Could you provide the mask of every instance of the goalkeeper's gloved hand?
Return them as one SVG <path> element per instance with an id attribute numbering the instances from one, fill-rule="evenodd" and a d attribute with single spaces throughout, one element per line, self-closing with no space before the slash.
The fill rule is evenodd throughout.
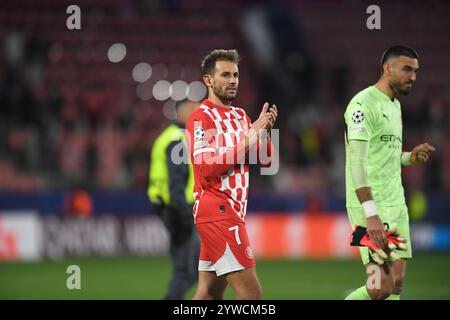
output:
<path id="1" fill-rule="evenodd" d="M 393 261 L 398 260 L 401 258 L 395 250 L 407 250 L 407 245 L 406 247 L 407 240 L 403 237 L 399 233 L 396 228 L 391 228 L 386 231 L 386 236 L 388 244 L 388 248 L 390 249 L 389 255 L 390 259 L 389 259 L 387 254 L 381 249 L 376 246 L 372 241 L 367 233 L 366 228 L 356 225 L 354 230 L 352 234 L 352 239 L 351 246 L 365 246 L 369 248 L 371 256 L 377 264 L 381 265 L 387 260 L 391 260 Z"/>
<path id="2" fill-rule="evenodd" d="M 388 260 L 388 255 L 380 248 L 374 244 L 369 235 L 366 228 L 361 226 L 355 225 L 355 228 L 352 234 L 351 246 L 363 246 L 368 247 L 372 258 L 376 263 L 380 265 L 384 264 L 384 261 Z"/>
<path id="3" fill-rule="evenodd" d="M 401 259 L 400 258 L 400 257 L 396 251 L 396 250 L 400 250 L 404 251 L 408 249 L 406 244 L 407 242 L 406 238 L 402 237 L 396 228 L 391 228 L 386 231 L 386 235 L 389 249 L 391 250 L 389 254 L 393 261 Z"/>

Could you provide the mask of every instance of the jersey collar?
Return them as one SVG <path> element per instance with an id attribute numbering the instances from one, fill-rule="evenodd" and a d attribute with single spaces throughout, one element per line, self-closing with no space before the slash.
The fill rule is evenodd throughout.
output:
<path id="1" fill-rule="evenodd" d="M 226 111 L 230 111 L 232 107 L 231 105 L 230 108 L 225 108 L 227 107 L 220 106 L 212 102 L 208 99 L 205 99 L 203 102 L 203 104 L 209 106 L 207 107 L 216 108 L 220 110 Z"/>
<path id="2" fill-rule="evenodd" d="M 390 102 L 395 102 L 395 97 L 393 100 L 383 92 L 380 90 L 375 86 L 371 86 L 372 90 L 378 95 L 384 99 Z"/>

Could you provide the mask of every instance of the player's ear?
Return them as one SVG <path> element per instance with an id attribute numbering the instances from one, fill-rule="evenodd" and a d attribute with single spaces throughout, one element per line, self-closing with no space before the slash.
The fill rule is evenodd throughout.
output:
<path id="1" fill-rule="evenodd" d="M 391 76 L 392 74 L 392 64 L 388 63 L 385 63 L 384 68 L 384 69 L 386 73 L 386 75 Z"/>
<path id="2" fill-rule="evenodd" d="M 212 85 L 212 79 L 211 75 L 207 74 L 204 74 L 203 77 L 204 84 L 208 87 L 211 87 Z"/>

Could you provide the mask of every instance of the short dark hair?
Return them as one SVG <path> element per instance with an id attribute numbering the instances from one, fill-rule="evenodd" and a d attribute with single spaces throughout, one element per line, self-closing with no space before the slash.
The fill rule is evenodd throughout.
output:
<path id="1" fill-rule="evenodd" d="M 381 60 L 381 66 L 383 69 L 383 66 L 386 62 L 389 59 L 393 57 L 406 56 L 412 58 L 419 59 L 419 56 L 417 52 L 412 48 L 405 46 L 401 45 L 397 45 L 389 48 L 383 53 Z"/>
<path id="2" fill-rule="evenodd" d="M 201 66 L 203 74 L 212 74 L 215 68 L 215 65 L 217 61 L 228 61 L 233 62 L 237 64 L 239 63 L 240 57 L 237 51 L 238 50 L 232 49 L 227 50 L 223 49 L 216 49 L 211 52 L 207 55 L 206 55 L 201 64 Z"/>

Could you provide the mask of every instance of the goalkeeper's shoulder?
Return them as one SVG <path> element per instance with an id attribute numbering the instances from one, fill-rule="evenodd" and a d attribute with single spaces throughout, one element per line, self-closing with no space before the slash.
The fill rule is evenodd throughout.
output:
<path id="1" fill-rule="evenodd" d="M 373 93 L 367 88 L 365 89 L 360 91 L 356 94 L 353 97 L 349 102 L 347 106 L 347 110 L 348 109 L 354 106 L 358 106 L 361 108 L 367 107 L 373 99 Z"/>

